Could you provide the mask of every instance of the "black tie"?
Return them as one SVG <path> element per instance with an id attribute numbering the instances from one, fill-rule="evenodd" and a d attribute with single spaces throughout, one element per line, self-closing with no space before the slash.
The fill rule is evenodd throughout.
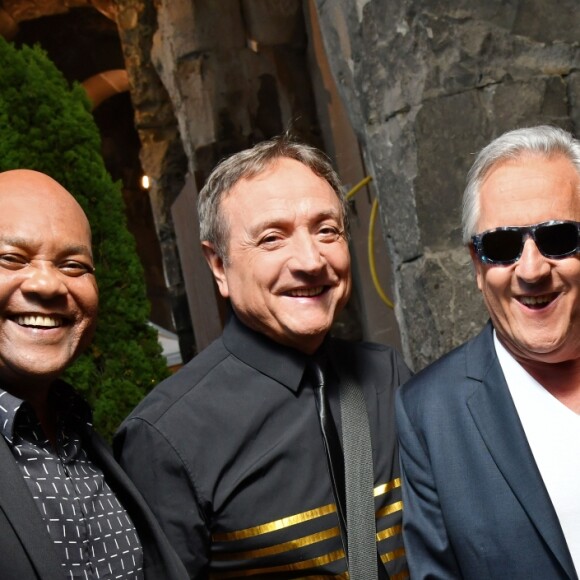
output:
<path id="1" fill-rule="evenodd" d="M 319 358 L 316 360 L 312 360 L 309 365 L 313 383 L 320 424 L 336 503 L 341 533 L 343 539 L 345 552 L 348 550 L 347 544 L 346 521 L 345 515 L 346 511 L 344 470 L 344 462 L 342 450 L 337 430 L 330 411 L 330 407 L 327 395 L 327 387 L 325 381 L 324 360 Z"/>

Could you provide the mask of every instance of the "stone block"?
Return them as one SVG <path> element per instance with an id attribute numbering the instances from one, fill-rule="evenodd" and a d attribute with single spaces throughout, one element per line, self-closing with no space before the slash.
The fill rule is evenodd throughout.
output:
<path id="1" fill-rule="evenodd" d="M 399 292 L 401 296 L 398 306 L 403 323 L 401 332 L 406 355 L 415 371 L 420 370 L 456 346 L 475 335 L 489 318 L 475 282 L 473 270 L 467 249 L 460 246 L 450 251 L 438 253 L 427 252 L 420 259 L 402 266 L 399 272 Z"/>
<path id="2" fill-rule="evenodd" d="M 242 0 L 242 7 L 248 38 L 259 49 L 260 45 L 269 46 L 274 46 L 286 44 L 305 45 L 306 39 L 301 0 Z"/>
<path id="3" fill-rule="evenodd" d="M 580 72 L 574 72 L 568 76 L 569 97 L 570 117 L 571 117 L 572 125 L 571 129 L 578 138 L 580 135 Z"/>
<path id="4" fill-rule="evenodd" d="M 178 60 L 186 58 L 190 55 L 212 50 L 239 48 L 245 47 L 246 39 L 239 1 L 235 0 L 220 0 L 217 10 L 215 0 L 163 0 L 158 7 L 159 34 L 163 37 L 163 43 L 168 43 L 174 59 Z"/>
<path id="5" fill-rule="evenodd" d="M 485 105 L 481 100 L 477 89 L 425 101 L 417 114 L 414 127 L 417 161 L 417 175 L 414 185 L 415 189 L 417 214 L 423 247 L 427 247 L 436 252 L 459 246 L 461 242 L 461 207 L 466 175 L 474 159 L 474 153 L 487 143 L 489 134 Z"/>
<path id="6" fill-rule="evenodd" d="M 568 118 L 568 108 L 565 84 L 560 77 L 533 77 L 525 81 L 514 82 L 508 81 L 489 87 L 488 91 L 490 99 L 489 104 L 489 114 L 496 135 L 515 128 L 543 123 L 554 124 L 560 124 Z"/>
<path id="7" fill-rule="evenodd" d="M 577 43 L 580 26 L 580 12 L 577 0 L 559 0 L 557 4 L 544 0 L 528 0 L 517 3 L 517 13 L 512 30 L 513 34 L 525 36 L 542 43 L 562 42 L 567 43 Z"/>

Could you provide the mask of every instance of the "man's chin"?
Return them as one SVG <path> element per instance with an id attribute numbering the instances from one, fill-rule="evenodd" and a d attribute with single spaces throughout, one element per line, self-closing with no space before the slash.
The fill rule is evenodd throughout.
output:
<path id="1" fill-rule="evenodd" d="M 580 358 L 580 347 L 572 348 L 563 337 L 555 337 L 552 339 L 546 336 L 535 338 L 529 335 L 519 341 L 504 341 L 507 350 L 518 360 L 524 364 L 526 361 L 550 364 L 560 363 L 573 358 Z"/>
<path id="2" fill-rule="evenodd" d="M 330 329 L 330 325 L 326 325 L 315 327 L 312 326 L 308 327 L 288 328 L 284 335 L 279 337 L 279 342 L 285 340 L 287 345 L 297 349 L 308 354 L 312 354 L 320 347 L 324 340 Z"/>

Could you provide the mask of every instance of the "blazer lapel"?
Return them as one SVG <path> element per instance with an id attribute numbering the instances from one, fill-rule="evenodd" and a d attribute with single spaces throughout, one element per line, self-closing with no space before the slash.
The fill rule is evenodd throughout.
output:
<path id="1" fill-rule="evenodd" d="M 37 571 L 39 578 L 53 579 L 63 577 L 63 571 L 52 542 L 47 532 L 43 520 L 19 468 L 15 461 L 11 451 L 3 437 L 0 437 L 0 507 L 13 527 L 14 532 L 19 538 L 30 560 Z"/>
<path id="2" fill-rule="evenodd" d="M 493 459 L 532 522 L 570 578 L 577 578 L 572 560 L 558 519 L 534 459 L 493 346 L 492 328 L 489 324 L 485 331 L 472 344 L 468 353 L 467 368 L 472 370 L 467 376 L 482 383 L 467 401 L 467 406 L 478 429 Z"/>

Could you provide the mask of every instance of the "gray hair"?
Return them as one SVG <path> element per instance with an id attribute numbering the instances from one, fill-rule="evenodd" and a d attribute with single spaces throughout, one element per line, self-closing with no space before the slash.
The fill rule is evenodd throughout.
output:
<path id="1" fill-rule="evenodd" d="M 218 256 L 226 262 L 229 237 L 229 226 L 221 210 L 221 201 L 241 179 L 250 179 L 264 172 L 279 158 L 290 158 L 302 163 L 330 185 L 339 199 L 345 234 L 348 229 L 347 218 L 347 204 L 342 185 L 327 156 L 319 150 L 311 146 L 293 141 L 286 134 L 276 138 L 258 143 L 253 147 L 237 153 L 219 163 L 210 174 L 198 197 L 198 213 L 200 224 L 200 240 L 212 243 Z"/>
<path id="2" fill-rule="evenodd" d="M 467 244 L 476 231 L 480 213 L 480 188 L 486 176 L 496 164 L 510 160 L 516 160 L 526 155 L 535 155 L 549 158 L 560 155 L 568 158 L 580 175 L 580 143 L 569 133 L 563 129 L 551 126 L 544 125 L 540 126 L 512 130 L 498 137 L 480 151 L 467 176 L 467 183 L 463 196 L 462 226 L 463 230 L 463 242 Z"/>

